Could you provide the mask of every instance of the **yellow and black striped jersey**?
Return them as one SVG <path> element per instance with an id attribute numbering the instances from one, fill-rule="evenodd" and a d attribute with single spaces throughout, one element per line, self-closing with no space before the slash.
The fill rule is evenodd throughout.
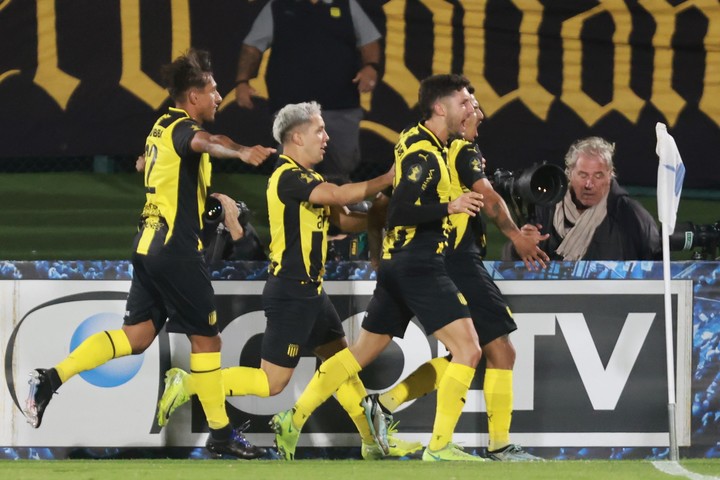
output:
<path id="1" fill-rule="evenodd" d="M 471 191 L 474 183 L 479 180 L 486 178 L 482 163 L 482 155 L 477 145 L 462 139 L 455 139 L 450 143 L 447 154 L 448 166 L 451 182 L 451 198 L 456 198 L 466 192 Z M 453 229 L 450 234 L 449 254 L 454 251 L 473 250 L 477 251 L 477 241 L 485 242 L 482 220 L 479 214 L 474 217 L 464 214 L 452 214 L 450 220 Z"/>
<path id="2" fill-rule="evenodd" d="M 450 228 L 447 212 L 447 204 L 450 200 L 450 179 L 445 159 L 446 151 L 441 141 L 421 123 L 402 132 L 400 138 L 395 147 L 395 175 L 393 193 L 388 208 L 387 232 L 383 244 L 383 258 L 391 258 L 393 254 L 403 251 L 420 251 L 444 254 L 447 244 L 447 238 Z"/>
<path id="3" fill-rule="evenodd" d="M 146 201 L 134 247 L 136 252 L 140 254 L 197 255 L 202 248 L 200 237 L 205 202 L 211 179 L 211 167 L 210 158 L 207 153 L 198 153 L 191 150 L 190 143 L 194 135 L 204 129 L 183 110 L 171 107 L 168 112 L 157 120 L 146 140 L 145 153 L 145 177 Z"/>
<path id="4" fill-rule="evenodd" d="M 269 273 L 276 276 L 303 281 L 321 282 L 323 278 L 327 247 L 327 235 L 330 213 L 330 207 L 309 202 L 309 195 L 316 186 L 325 181 L 321 174 L 303 167 L 286 155 L 281 155 L 268 183 L 266 193 L 267 197 L 270 232 L 271 236 Z"/>

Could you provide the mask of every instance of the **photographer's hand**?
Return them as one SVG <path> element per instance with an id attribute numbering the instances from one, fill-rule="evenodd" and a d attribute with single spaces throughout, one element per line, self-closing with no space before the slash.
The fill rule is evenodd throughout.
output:
<path id="1" fill-rule="evenodd" d="M 550 261 L 548 255 L 538 246 L 539 242 L 548 238 L 549 234 L 541 235 L 540 230 L 541 226 L 526 224 L 521 227 L 518 234 L 510 238 L 516 251 L 519 256 L 525 264 L 528 270 L 536 270 L 538 264 L 542 269 L 546 268 L 546 262 Z"/>
<path id="2" fill-rule="evenodd" d="M 546 263 L 549 259 L 548 255 L 538 247 L 539 242 L 547 239 L 549 235 L 540 235 L 540 226 L 526 225 L 520 228 L 516 225 L 504 200 L 495 190 L 487 178 L 483 178 L 476 181 L 473 185 L 473 190 L 482 193 L 484 200 L 483 213 L 494 222 L 499 229 L 512 243 L 516 251 L 528 270 L 536 270 L 540 268 L 546 268 Z"/>
<path id="3" fill-rule="evenodd" d="M 212 196 L 218 199 L 221 203 L 224 213 L 224 217 L 222 221 L 226 229 L 229 231 L 233 241 L 236 241 L 244 237 L 244 230 L 238 221 L 239 211 L 236 202 L 231 198 L 226 195 L 218 193 L 213 193 Z"/>

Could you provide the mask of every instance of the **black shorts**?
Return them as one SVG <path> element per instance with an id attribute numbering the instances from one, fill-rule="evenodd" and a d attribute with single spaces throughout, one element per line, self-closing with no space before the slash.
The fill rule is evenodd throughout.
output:
<path id="1" fill-rule="evenodd" d="M 168 332 L 212 337 L 218 334 L 217 318 L 214 300 L 214 294 L 208 269 L 202 257 L 172 257 L 160 255 L 142 255 L 135 253 L 132 258 L 133 277 L 126 305 L 125 325 L 134 325 L 152 319 L 156 332 L 161 330 L 166 323 Z"/>
<path id="2" fill-rule="evenodd" d="M 296 367 L 303 352 L 311 351 L 320 346 L 345 336 L 341 321 L 334 306 L 319 283 L 303 283 L 299 281 L 281 278 L 270 275 L 265 285 L 262 296 L 262 302 L 267 320 L 267 324 L 262 343 L 262 359 L 283 367 L 292 368 Z"/>
<path id="3" fill-rule="evenodd" d="M 447 273 L 443 256 L 434 254 L 422 257 L 408 252 L 396 254 L 390 259 L 382 261 L 377 276 L 377 284 L 363 320 L 362 328 L 372 333 L 390 335 L 402 338 L 410 320 L 415 315 L 428 335 L 460 318 L 470 318 L 470 313 L 466 301 Z"/>
<path id="4" fill-rule="evenodd" d="M 445 259 L 448 274 L 463 294 L 468 302 L 473 322 L 477 332 L 481 346 L 516 330 L 517 326 L 508 305 L 497 286 L 486 269 L 479 254 L 457 252 L 449 256 Z"/>

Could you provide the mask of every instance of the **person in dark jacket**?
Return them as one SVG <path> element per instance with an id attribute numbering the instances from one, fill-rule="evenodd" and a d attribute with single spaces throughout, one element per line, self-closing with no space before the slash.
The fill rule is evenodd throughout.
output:
<path id="1" fill-rule="evenodd" d="M 570 148 L 565 159 L 569 187 L 563 199 L 552 207 L 535 207 L 537 226 L 525 225 L 522 229 L 531 230 L 537 228 L 550 235 L 548 239 L 540 243 L 539 247 L 549 255 L 552 260 L 658 260 L 662 258 L 661 238 L 654 218 L 617 183 L 613 161 L 614 145 L 599 137 L 590 137 L 576 141 Z M 506 248 L 504 258 L 507 259 L 510 248 Z M 511 258 L 516 260 L 517 254 L 512 250 Z"/>

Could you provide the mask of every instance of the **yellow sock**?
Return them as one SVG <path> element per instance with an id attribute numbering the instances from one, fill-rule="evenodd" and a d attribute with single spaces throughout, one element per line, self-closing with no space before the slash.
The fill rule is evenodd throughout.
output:
<path id="1" fill-rule="evenodd" d="M 337 400 L 351 418 L 364 442 L 369 444 L 374 442 L 367 419 L 365 415 L 365 411 L 361 404 L 362 399 L 367 396 L 367 392 L 357 373 L 337 388 Z"/>
<path id="2" fill-rule="evenodd" d="M 450 362 L 439 384 L 437 395 L 437 407 L 431 440 L 428 446 L 430 450 L 436 451 L 442 449 L 451 441 L 454 430 L 464 407 L 466 395 L 475 373 L 474 368 L 454 362 Z"/>
<path id="3" fill-rule="evenodd" d="M 94 334 L 87 338 L 61 362 L 55 366 L 55 368 L 61 380 L 64 384 L 68 379 L 81 372 L 93 369 L 107 362 L 112 359 L 130 355 L 132 351 L 128 338 L 123 330 L 113 330 L 111 331 L 105 331 Z"/>
<path id="4" fill-rule="evenodd" d="M 510 436 L 509 432 L 511 423 L 513 406 L 513 389 L 512 382 L 513 374 L 512 370 L 492 369 L 487 369 L 485 374 L 484 385 L 484 396 L 487 408 L 489 439 L 489 445 L 488 449 L 492 451 L 505 447 L 510 443 Z"/>
<path id="5" fill-rule="evenodd" d="M 225 395 L 221 370 L 221 356 L 220 352 L 211 352 L 209 353 L 191 353 L 190 358 L 190 362 L 191 374 L 194 378 L 194 383 L 197 396 L 201 403 L 207 419 L 210 429 L 221 429 L 229 424 L 229 419 L 226 412 L 225 403 Z"/>
<path id="6" fill-rule="evenodd" d="M 312 413 L 316 409 L 325 401 L 346 381 L 362 369 L 348 348 L 345 348 L 322 363 L 294 406 L 292 421 L 296 428 L 300 429 Z"/>
<path id="7" fill-rule="evenodd" d="M 267 376 L 264 370 L 257 368 L 239 366 L 221 369 L 225 393 L 226 396 L 236 396 L 253 395 L 264 398 L 269 396 L 269 384 Z M 183 386 L 186 392 L 190 395 L 196 395 L 195 376 L 189 375 L 184 378 Z"/>
<path id="8" fill-rule="evenodd" d="M 391 412 L 393 412 L 402 404 L 406 402 L 423 396 L 437 389 L 440 381 L 446 370 L 450 362 L 447 357 L 437 357 L 423 364 L 400 383 L 388 391 L 380 395 L 379 399 L 382 406 Z"/>

